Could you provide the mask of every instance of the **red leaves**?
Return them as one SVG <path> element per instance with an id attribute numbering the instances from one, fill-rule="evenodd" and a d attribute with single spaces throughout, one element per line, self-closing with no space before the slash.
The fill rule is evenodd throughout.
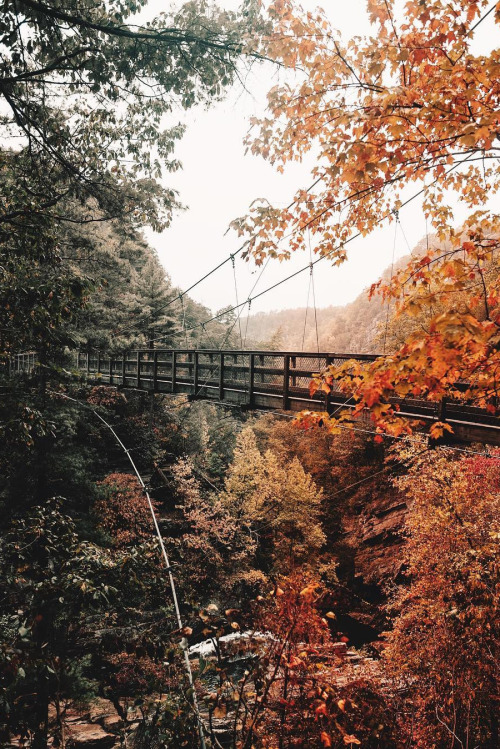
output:
<path id="1" fill-rule="evenodd" d="M 315 714 L 317 719 L 321 717 L 322 716 L 328 716 L 329 713 L 327 708 L 326 703 L 322 702 L 315 708 Z"/>
<path id="2" fill-rule="evenodd" d="M 121 546 L 140 542 L 152 535 L 152 523 L 149 505 L 136 477 L 129 474 L 114 473 L 109 475 L 97 485 L 102 488 L 103 496 L 96 501 L 94 508 L 100 527 L 111 535 L 116 545 Z"/>

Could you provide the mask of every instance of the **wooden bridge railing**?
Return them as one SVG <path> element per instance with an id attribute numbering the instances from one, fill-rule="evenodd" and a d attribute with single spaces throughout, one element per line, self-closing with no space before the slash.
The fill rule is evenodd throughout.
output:
<path id="1" fill-rule="evenodd" d="M 365 361 L 372 361 L 377 357 L 370 355 L 331 354 L 301 352 L 193 350 L 187 349 L 181 350 L 145 349 L 131 352 L 122 357 L 113 358 L 96 353 L 90 354 L 80 352 L 77 356 L 77 368 L 91 379 L 114 385 L 166 393 L 185 393 L 193 398 L 218 400 L 250 407 L 272 407 L 287 410 L 301 410 L 312 405 L 324 407 L 326 398 L 321 393 L 311 397 L 309 393 L 309 384 L 313 375 L 325 369 L 328 365 L 354 358 Z M 334 399 L 340 404 L 348 400 L 339 390 Z"/>
<path id="2" fill-rule="evenodd" d="M 329 353 L 188 349 L 142 349 L 129 352 L 120 357 L 112 357 L 97 352 L 76 354 L 75 368 L 90 382 L 168 394 L 186 394 L 192 399 L 206 399 L 239 405 L 245 408 L 279 409 L 288 411 L 315 410 L 327 410 L 331 413 L 343 407 L 354 408 L 353 400 L 334 387 L 327 397 L 320 392 L 310 396 L 309 385 L 313 376 L 331 364 L 339 364 L 346 360 L 373 361 L 377 355 Z M 416 398 L 393 399 L 398 405 L 402 416 L 430 422 L 446 420 L 452 427 L 457 438 L 470 442 L 477 441 L 500 445 L 500 418 L 487 412 L 464 403 L 448 401 L 438 403 Z M 35 365 L 36 356 L 32 352 L 12 357 L 10 368 L 12 373 L 28 374 Z"/>

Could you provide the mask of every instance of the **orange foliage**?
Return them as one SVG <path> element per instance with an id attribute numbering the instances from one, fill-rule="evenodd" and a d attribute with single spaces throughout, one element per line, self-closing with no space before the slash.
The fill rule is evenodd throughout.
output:
<path id="1" fill-rule="evenodd" d="M 400 611 L 387 653 L 396 680 L 407 687 L 407 708 L 416 715 L 414 723 L 404 726 L 414 747 L 447 746 L 496 746 L 499 738 L 497 712 L 499 694 L 500 632 L 498 615 L 500 600 L 500 579 L 498 565 L 500 533 L 500 453 L 491 458 L 475 457 L 454 461 L 440 453 L 430 453 L 416 458 L 408 475 L 396 480 L 412 502 L 408 516 L 408 565 L 412 585 L 399 595 L 398 604 Z"/>
<path id="2" fill-rule="evenodd" d="M 103 490 L 103 496 L 96 501 L 94 508 L 95 513 L 98 519 L 98 525 L 112 537 L 116 546 L 123 546 L 140 542 L 152 536 L 152 522 L 150 510 L 147 500 L 137 479 L 134 475 L 118 473 L 109 474 L 99 485 Z"/>
<path id="3" fill-rule="evenodd" d="M 256 202 L 248 216 L 233 223 L 237 231 L 250 237 L 248 250 L 260 264 L 267 255 L 283 258 L 300 249 L 307 249 L 309 233 L 315 252 L 340 265 L 347 257 L 347 244 L 353 236 L 369 234 L 384 217 L 393 222 L 407 195 L 402 191 L 410 182 L 424 188 L 423 207 L 440 243 L 447 241 L 445 254 L 435 248 L 397 277 L 382 293 L 398 300 L 400 313 L 414 315 L 429 311 L 429 328 L 415 331 L 398 351 L 364 368 L 353 361 L 318 378 L 315 386 L 328 390 L 331 378 L 340 378 L 343 389 L 354 396 L 359 408 L 370 407 L 377 425 L 398 435 L 409 428 L 389 403 L 388 397 L 422 395 L 437 401 L 447 392 L 494 410 L 499 393 L 496 372 L 500 364 L 500 272 L 489 273 L 499 249 L 500 217 L 484 208 L 485 201 L 500 188 L 498 164 L 500 121 L 500 59 L 498 49 L 486 55 L 473 53 L 474 30 L 487 6 L 486 0 L 466 0 L 448 3 L 408 1 L 401 17 L 394 1 L 368 0 L 368 12 L 376 32 L 368 37 L 355 37 L 345 44 L 322 12 L 306 12 L 292 0 L 276 0 L 269 12 L 275 28 L 262 44 L 266 55 L 297 71 L 296 84 L 276 85 L 268 94 L 269 117 L 255 122 L 249 144 L 252 151 L 271 161 L 279 170 L 314 148 L 316 165 L 312 172 L 313 188 L 298 190 L 293 203 L 284 210 Z M 449 195 L 462 201 L 472 212 L 460 231 L 453 230 Z M 483 23 L 491 25 L 500 22 L 499 6 Z M 460 380 L 467 380 L 466 393 L 461 390 Z"/>
<path id="4" fill-rule="evenodd" d="M 266 653 L 261 657 L 262 681 L 255 679 L 258 692 L 258 706 L 250 720 L 253 734 L 258 740 L 255 746 L 264 747 L 287 746 L 306 747 L 311 746 L 336 747 L 360 744 L 367 747 L 394 748 L 393 722 L 378 683 L 370 683 L 343 666 L 341 657 L 335 653 L 327 622 L 319 611 L 324 591 L 316 581 L 298 572 L 282 580 L 270 596 L 261 605 L 258 626 L 270 633 L 273 638 Z"/>

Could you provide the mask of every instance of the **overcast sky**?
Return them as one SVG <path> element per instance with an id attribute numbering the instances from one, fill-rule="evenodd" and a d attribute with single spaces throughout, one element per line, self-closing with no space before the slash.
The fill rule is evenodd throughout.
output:
<path id="1" fill-rule="evenodd" d="M 291 166 L 280 176 L 262 159 L 244 153 L 243 140 L 248 130 L 250 115 L 262 115 L 265 109 L 265 93 L 283 75 L 268 65 L 255 65 L 246 80 L 246 92 L 240 84 L 228 93 L 227 98 L 207 111 L 200 108 L 179 114 L 179 120 L 187 123 L 187 132 L 177 148 L 177 155 L 183 163 L 183 170 L 166 178 L 165 183 L 179 190 L 181 200 L 189 209 L 176 216 L 172 226 L 161 234 L 147 232 L 148 239 L 156 249 L 175 286 L 186 288 L 240 246 L 241 242 L 233 231 L 225 234 L 231 220 L 246 213 L 254 198 L 265 197 L 278 206 L 289 204 L 297 188 L 309 186 L 312 160 Z M 380 276 L 381 271 L 391 263 L 394 240 L 394 224 L 377 230 L 367 238 L 356 240 L 349 245 L 349 261 L 339 268 L 332 267 L 325 259 L 315 269 L 316 302 L 319 307 L 348 303 Z M 355 34 L 362 34 L 370 30 L 363 0 L 330 0 L 325 4 L 333 25 L 340 30 L 344 40 Z M 306 272 L 252 303 L 252 312 L 306 306 L 309 274 Z M 231 265 L 228 264 L 191 292 L 191 296 L 214 310 L 236 302 Z M 291 260 L 282 262 L 271 259 L 255 290 L 255 294 L 308 263 L 308 257 L 297 253 Z M 401 225 L 411 248 L 425 235 L 425 221 L 419 199 L 401 211 Z M 236 260 L 239 301 L 246 299 L 260 272 L 253 263 Z M 477 43 L 492 47 L 494 35 L 494 24 L 491 16 L 479 30 Z M 396 258 L 408 252 L 408 246 L 400 232 L 396 242 Z M 165 8 L 165 4 L 159 0 L 150 0 L 148 16 Z M 466 214 L 457 205 L 455 223 L 462 221 Z M 318 3 L 313 0 L 303 0 L 302 7 L 313 9 Z M 220 5 L 230 8 L 237 6 L 233 0 L 221 0 Z M 408 196 L 419 190 L 414 184 L 408 191 Z"/>

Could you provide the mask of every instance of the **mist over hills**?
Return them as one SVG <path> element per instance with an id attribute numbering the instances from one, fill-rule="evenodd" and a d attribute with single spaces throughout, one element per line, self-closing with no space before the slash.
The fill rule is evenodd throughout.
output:
<path id="1" fill-rule="evenodd" d="M 248 329 L 246 317 L 242 322 L 242 329 L 247 331 L 246 348 L 298 351 L 316 351 L 344 353 L 379 353 L 383 347 L 384 331 L 389 312 L 390 319 L 392 307 L 388 308 L 377 294 L 370 300 L 367 288 L 352 302 L 343 306 L 333 306 L 317 309 L 316 315 L 318 331 L 316 336 L 315 312 L 313 307 L 306 308 L 302 307 L 252 314 L 248 320 Z M 412 251 L 412 255 L 423 253 L 426 248 L 427 240 L 421 239 Z M 405 266 L 411 258 L 409 254 L 398 260 L 394 265 L 393 272 Z M 380 276 L 388 281 L 391 276 L 391 267 L 387 267 Z"/>

